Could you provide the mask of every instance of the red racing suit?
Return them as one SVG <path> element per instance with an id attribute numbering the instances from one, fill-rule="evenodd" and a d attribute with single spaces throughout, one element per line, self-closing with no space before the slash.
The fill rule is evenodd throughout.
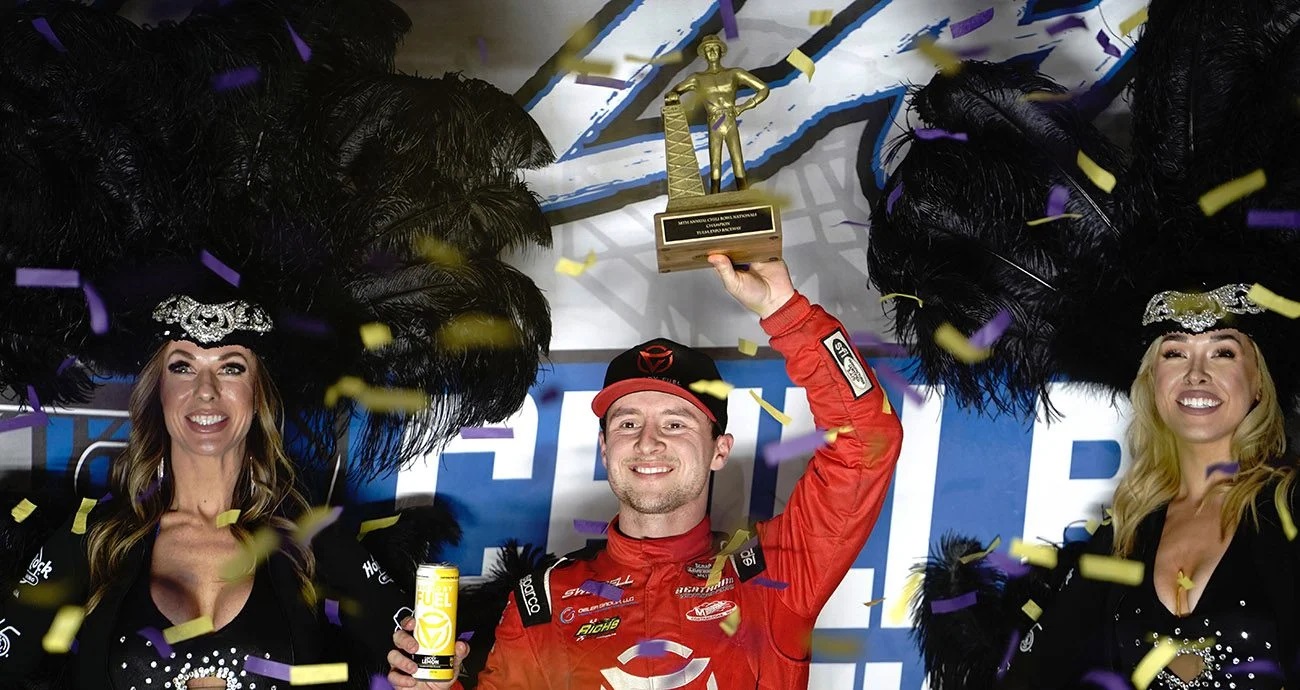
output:
<path id="1" fill-rule="evenodd" d="M 806 388 L 815 424 L 822 429 L 852 427 L 814 455 L 781 514 L 756 526 L 758 540 L 725 560 L 720 579 L 710 587 L 707 582 L 717 549 L 707 518 L 686 534 L 656 539 L 633 539 L 621 534 L 614 519 L 604 549 L 584 549 L 522 579 L 511 594 L 479 687 L 485 690 L 543 689 L 620 690 L 807 688 L 811 632 L 819 612 L 855 561 L 880 513 L 900 450 L 902 430 L 873 374 L 853 348 L 843 325 L 798 293 L 785 305 L 760 323 L 784 358 L 791 381 Z M 580 587 L 589 579 L 621 588 L 621 596 L 591 594 Z M 731 636 L 721 624 L 735 622 L 739 623 Z"/>

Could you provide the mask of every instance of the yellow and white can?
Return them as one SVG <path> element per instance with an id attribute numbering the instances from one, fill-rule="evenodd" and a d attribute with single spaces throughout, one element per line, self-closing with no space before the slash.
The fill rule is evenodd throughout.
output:
<path id="1" fill-rule="evenodd" d="M 413 632 L 420 649 L 412 656 L 419 668 L 412 677 L 420 680 L 449 681 L 454 680 L 455 666 L 456 621 L 459 583 L 459 571 L 456 565 L 445 563 L 419 565 L 416 575 L 416 599 L 414 609 L 415 626 Z"/>

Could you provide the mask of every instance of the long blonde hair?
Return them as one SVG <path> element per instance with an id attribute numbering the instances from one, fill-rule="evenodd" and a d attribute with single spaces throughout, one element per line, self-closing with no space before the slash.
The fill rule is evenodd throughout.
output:
<path id="1" fill-rule="evenodd" d="M 90 572 L 90 596 L 87 603 L 88 612 L 100 603 L 121 569 L 132 549 L 156 527 L 173 498 L 174 478 L 168 456 L 171 442 L 164 420 L 159 390 L 169 344 L 164 343 L 138 374 L 129 399 L 130 428 L 127 446 L 110 468 L 109 488 L 117 500 L 110 502 L 108 516 L 89 529 L 87 547 Z M 230 528 L 240 543 L 247 543 L 254 532 L 268 525 L 283 534 L 295 527 L 288 515 L 299 516 L 308 506 L 297 487 L 294 465 L 284 451 L 280 421 L 283 416 L 282 399 L 257 354 L 251 352 L 255 416 L 246 440 L 247 461 L 236 485 L 231 507 L 241 510 L 238 521 Z M 285 538 L 282 549 L 293 565 L 303 590 L 310 595 L 315 563 L 311 550 Z M 160 462 L 165 465 L 164 478 L 152 489 Z"/>
<path id="2" fill-rule="evenodd" d="M 1163 338 L 1156 338 L 1146 351 L 1130 392 L 1133 412 L 1126 436 L 1134 463 L 1116 487 L 1113 507 L 1114 531 L 1113 555 L 1126 558 L 1135 548 L 1137 529 L 1143 519 L 1174 499 L 1179 491 L 1181 472 L 1174 435 L 1161 419 L 1156 408 L 1154 370 Z M 1284 455 L 1286 444 L 1283 415 L 1272 378 L 1258 345 L 1251 339 L 1250 346 L 1255 356 L 1260 377 L 1260 399 L 1238 426 L 1231 441 L 1232 457 L 1240 466 L 1233 478 L 1217 485 L 1213 491 L 1225 493 L 1220 521 L 1221 535 L 1225 537 L 1235 531 L 1249 507 L 1256 529 L 1258 525 L 1256 500 L 1261 489 L 1276 479 L 1275 500 L 1284 500 L 1295 475 L 1293 466 L 1271 464 Z"/>

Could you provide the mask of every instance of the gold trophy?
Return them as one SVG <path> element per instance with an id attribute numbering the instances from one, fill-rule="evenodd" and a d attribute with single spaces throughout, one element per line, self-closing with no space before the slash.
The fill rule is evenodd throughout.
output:
<path id="1" fill-rule="evenodd" d="M 779 212 L 768 195 L 750 189 L 740 144 L 737 115 L 760 104 L 770 94 L 767 85 L 744 69 L 722 67 L 721 60 L 727 45 L 717 36 L 706 36 L 697 50 L 708 64 L 705 70 L 691 74 L 664 96 L 663 116 L 669 198 L 666 211 L 655 215 L 658 266 L 661 273 L 710 267 L 705 257 L 713 253 L 727 254 L 735 263 L 780 259 L 782 246 Z M 694 90 L 707 115 L 709 130 L 710 193 L 705 193 L 685 111 L 680 101 L 680 94 Z M 724 142 L 730 155 L 737 191 L 721 192 L 722 151 Z M 754 96 L 737 105 L 736 94 L 741 88 L 752 88 Z"/>

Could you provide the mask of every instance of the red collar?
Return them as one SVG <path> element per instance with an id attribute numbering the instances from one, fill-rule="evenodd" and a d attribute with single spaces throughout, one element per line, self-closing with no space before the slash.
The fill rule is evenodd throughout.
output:
<path id="1" fill-rule="evenodd" d="M 644 567 L 667 563 L 684 563 L 697 560 L 712 555 L 712 536 L 709 520 L 707 516 L 692 529 L 682 534 L 667 537 L 638 539 L 627 536 L 618 529 L 618 517 L 614 518 L 609 527 L 606 551 L 613 560 L 624 565 Z"/>

